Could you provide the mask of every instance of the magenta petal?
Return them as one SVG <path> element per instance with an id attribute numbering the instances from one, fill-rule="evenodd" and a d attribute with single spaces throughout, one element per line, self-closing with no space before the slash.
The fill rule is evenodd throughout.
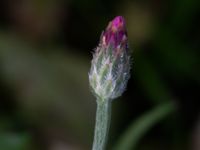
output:
<path id="1" fill-rule="evenodd" d="M 118 16 L 116 17 L 110 22 L 105 31 L 103 35 L 104 40 L 103 42 L 105 46 L 109 46 L 110 45 L 114 47 L 120 46 L 124 44 L 127 37 L 126 32 L 125 20 L 124 19 L 122 16 Z"/>
<path id="2" fill-rule="evenodd" d="M 118 16 L 114 18 L 112 22 L 112 25 L 117 28 L 121 27 L 119 26 L 124 26 L 125 22 L 123 17 L 122 16 Z"/>

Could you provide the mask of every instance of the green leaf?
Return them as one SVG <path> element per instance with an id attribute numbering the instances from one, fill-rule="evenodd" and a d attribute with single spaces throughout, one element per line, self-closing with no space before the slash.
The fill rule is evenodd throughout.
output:
<path id="1" fill-rule="evenodd" d="M 169 103 L 164 103 L 160 105 L 159 105 L 152 110 L 148 112 L 139 118 L 130 125 L 130 126 L 121 137 L 118 142 L 114 145 L 113 150 L 134 150 L 138 144 L 141 138 L 156 124 L 169 115 L 175 111 L 175 104 L 172 102 L 167 102 Z"/>
<path id="2" fill-rule="evenodd" d="M 0 133 L 0 149 L 5 150 L 25 150 L 29 149 L 30 143 L 30 136 L 26 134 L 22 134 L 6 133 Z"/>

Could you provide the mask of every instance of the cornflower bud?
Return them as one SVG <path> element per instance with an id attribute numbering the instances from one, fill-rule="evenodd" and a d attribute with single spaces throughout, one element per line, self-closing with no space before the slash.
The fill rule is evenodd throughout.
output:
<path id="1" fill-rule="evenodd" d="M 130 56 L 128 47 L 128 43 L 126 27 L 124 18 L 121 16 L 117 16 L 109 23 L 105 31 L 103 31 L 102 36 L 101 34 L 99 45 L 95 50 L 91 64 L 91 68 L 89 74 L 89 80 L 91 88 L 97 99 L 103 100 L 111 100 L 116 98 L 122 95 L 126 88 L 128 79 L 130 78 Z"/>

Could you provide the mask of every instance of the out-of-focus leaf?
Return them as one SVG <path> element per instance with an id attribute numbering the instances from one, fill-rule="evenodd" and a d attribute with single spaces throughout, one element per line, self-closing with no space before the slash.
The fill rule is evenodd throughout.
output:
<path id="1" fill-rule="evenodd" d="M 134 150 L 138 144 L 141 138 L 156 124 L 167 117 L 168 116 L 175 111 L 175 105 L 173 102 L 169 102 L 160 105 L 154 108 L 150 111 L 145 114 L 132 123 L 130 126 L 120 138 L 119 140 L 113 148 L 113 150 Z"/>
<path id="2" fill-rule="evenodd" d="M 42 128 L 47 129 L 46 126 L 48 126 L 48 130 L 46 132 L 54 133 L 52 130 L 58 129 L 60 133 L 73 139 L 85 141 L 90 139 L 85 137 L 86 133 L 91 133 L 93 120 L 89 119 L 95 116 L 94 110 L 95 100 L 92 102 L 92 95 L 89 90 L 89 86 L 87 73 L 89 69 L 89 61 L 87 62 L 85 58 L 74 54 L 69 50 L 64 53 L 58 48 L 48 50 L 47 54 L 41 53 L 42 50 L 34 48 L 30 43 L 26 42 L 19 37 L 15 37 L 14 35 L 5 34 L 1 34 L 0 39 L 0 62 L 1 60 L 0 73 L 1 77 L 13 90 L 16 94 L 16 98 L 18 101 L 19 107 L 27 120 L 26 121 L 34 124 Z"/>
<path id="3" fill-rule="evenodd" d="M 136 63 L 133 74 L 135 74 L 137 77 L 140 83 L 140 84 L 145 91 L 145 92 L 150 98 L 153 102 L 157 104 L 159 103 L 168 101 L 171 97 L 168 92 L 168 90 L 164 82 L 159 74 L 156 70 L 155 68 L 149 60 L 143 56 L 137 56 L 140 58 L 136 58 Z"/>
<path id="4" fill-rule="evenodd" d="M 191 20 L 196 12 L 199 10 L 199 6 L 200 2 L 199 0 L 177 0 L 175 1 L 174 2 L 175 6 L 173 12 L 172 19 L 171 17 L 172 21 L 172 25 L 171 28 L 179 28 L 183 29 L 188 25 L 189 25 Z"/>
<path id="5" fill-rule="evenodd" d="M 31 148 L 29 146 L 30 142 L 30 137 L 26 134 L 22 134 L 6 133 L 0 133 L 0 149 L 3 150 L 27 150 Z"/>
<path id="6" fill-rule="evenodd" d="M 198 63 L 198 57 L 195 53 L 193 49 L 188 47 L 186 44 L 181 42 L 171 31 L 166 29 L 167 30 L 160 30 L 159 34 L 157 37 L 156 41 L 157 49 L 157 54 L 164 64 L 165 67 L 176 72 L 177 75 L 177 73 L 182 74 L 193 75 L 197 73 L 198 69 L 196 68 Z"/>

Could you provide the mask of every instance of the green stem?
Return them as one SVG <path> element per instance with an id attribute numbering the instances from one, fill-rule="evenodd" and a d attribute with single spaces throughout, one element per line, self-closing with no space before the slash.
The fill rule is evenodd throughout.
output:
<path id="1" fill-rule="evenodd" d="M 93 146 L 92 150 L 105 150 L 106 145 L 108 137 L 109 127 L 110 127 L 111 113 L 111 101 L 109 100 L 97 100 L 97 104 L 96 119 L 95 130 L 94 137 Z"/>

